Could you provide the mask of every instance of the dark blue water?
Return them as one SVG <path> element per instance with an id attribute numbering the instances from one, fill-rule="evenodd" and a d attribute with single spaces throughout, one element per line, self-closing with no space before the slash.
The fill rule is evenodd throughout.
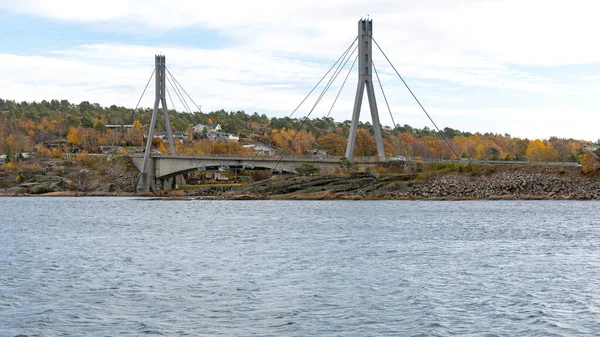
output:
<path id="1" fill-rule="evenodd" d="M 600 225 L 598 219 L 599 202 L 553 201 L 470 201 L 466 202 L 398 201 L 154 201 L 117 198 L 0 198 L 0 336 L 113 336 L 118 335 L 331 336 L 600 336 Z"/>

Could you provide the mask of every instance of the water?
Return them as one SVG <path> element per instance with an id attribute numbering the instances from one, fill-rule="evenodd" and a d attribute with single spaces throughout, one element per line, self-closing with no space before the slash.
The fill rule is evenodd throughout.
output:
<path id="1" fill-rule="evenodd" d="M 0 198 L 0 336 L 99 336 L 116 335 L 331 336 L 587 336 L 600 335 L 600 226 L 597 220 L 598 202 L 558 201 L 470 201 L 466 202 L 408 201 L 155 201 L 118 198 Z"/>

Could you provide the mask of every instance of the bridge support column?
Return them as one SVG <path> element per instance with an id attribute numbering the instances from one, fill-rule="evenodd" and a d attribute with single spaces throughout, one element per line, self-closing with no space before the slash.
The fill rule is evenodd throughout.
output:
<path id="1" fill-rule="evenodd" d="M 155 160 L 149 157 L 149 160 L 146 165 L 147 165 L 146 172 L 142 172 L 140 173 L 136 190 L 139 193 L 143 193 L 153 191 L 155 190 Z"/>
<path id="2" fill-rule="evenodd" d="M 138 193 L 145 192 L 149 192 L 150 190 L 150 181 L 148 173 L 142 173 L 144 172 L 140 173 L 138 182 L 137 187 L 136 189 Z"/>
<path id="3" fill-rule="evenodd" d="M 385 161 L 386 159 L 382 134 L 373 84 L 372 73 L 372 20 L 367 20 L 361 19 L 358 23 L 359 79 L 355 99 L 353 114 L 346 152 L 346 158 L 352 160 L 355 145 L 356 135 L 365 88 L 367 92 L 376 141 L 378 156 L 380 161 Z"/>
<path id="4" fill-rule="evenodd" d="M 166 98 L 166 59 L 164 55 L 155 55 L 155 102 L 152 116 L 147 139 L 147 143 L 145 149 L 144 157 L 141 170 L 140 182 L 144 179 L 143 175 L 148 172 L 148 163 L 150 159 L 150 154 L 152 146 L 152 141 L 156 124 L 156 120 L 158 113 L 159 105 L 162 103 L 163 112 L 168 140 L 171 154 L 175 154 L 175 147 L 172 135 L 172 129 L 169 119 Z M 153 184 L 139 183 L 138 184 L 137 192 L 150 192 L 151 185 L 155 185 Z"/>

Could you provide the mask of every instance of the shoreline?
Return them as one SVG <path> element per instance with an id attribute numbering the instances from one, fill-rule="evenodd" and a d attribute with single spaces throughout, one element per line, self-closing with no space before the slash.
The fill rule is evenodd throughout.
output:
<path id="1" fill-rule="evenodd" d="M 268 179 L 241 185 L 223 185 L 219 184 L 189 185 L 181 189 L 142 193 L 134 192 L 137 174 L 118 167 L 110 169 L 114 172 L 93 190 L 74 190 L 74 181 L 66 182 L 64 177 L 37 175 L 32 181 L 0 191 L 0 197 L 127 197 L 173 199 L 232 200 L 424 200 L 447 201 L 482 200 L 600 200 L 600 172 L 585 173 L 579 168 L 569 167 L 498 165 L 463 165 L 453 163 L 410 166 L 406 165 L 391 165 L 378 171 L 350 172 L 326 175 L 305 175 L 273 176 Z M 48 178 L 55 182 L 48 184 Z"/>

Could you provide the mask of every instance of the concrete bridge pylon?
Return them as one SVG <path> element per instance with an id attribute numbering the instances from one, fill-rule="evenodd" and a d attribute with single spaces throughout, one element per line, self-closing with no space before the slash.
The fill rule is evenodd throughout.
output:
<path id="1" fill-rule="evenodd" d="M 372 74 L 373 70 L 372 55 L 372 44 L 373 22 L 369 19 L 361 19 L 358 23 L 358 49 L 359 75 L 351 125 L 348 140 L 346 152 L 346 158 L 352 160 L 355 145 L 357 128 L 360 116 L 360 112 L 365 89 L 366 88 L 376 141 L 378 156 L 381 161 L 386 161 L 382 132 L 374 90 Z"/>
<path id="2" fill-rule="evenodd" d="M 141 172 L 137 186 L 137 192 L 149 192 L 152 185 L 148 170 L 148 165 L 150 160 L 150 154 L 152 146 L 152 141 L 156 124 L 156 119 L 158 114 L 159 104 L 162 104 L 163 113 L 164 117 L 167 135 L 171 154 L 175 154 L 175 147 L 172 134 L 172 130 L 169 118 L 166 97 L 166 59 L 164 55 L 155 55 L 155 70 L 154 74 L 155 78 L 155 102 L 147 139 L 142 166 L 140 169 Z"/>

